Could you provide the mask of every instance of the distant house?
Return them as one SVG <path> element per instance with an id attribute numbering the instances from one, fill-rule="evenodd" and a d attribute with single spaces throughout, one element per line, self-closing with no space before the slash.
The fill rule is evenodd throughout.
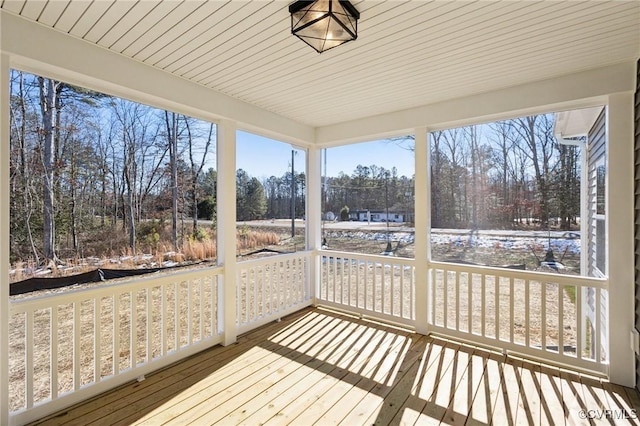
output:
<path id="1" fill-rule="evenodd" d="M 354 211 L 350 211 L 349 216 L 349 221 L 376 222 L 387 222 L 387 218 L 389 222 L 400 223 L 405 222 L 405 218 L 407 217 L 406 213 L 394 212 L 389 212 L 387 217 L 387 212 L 384 210 L 358 210 Z"/>

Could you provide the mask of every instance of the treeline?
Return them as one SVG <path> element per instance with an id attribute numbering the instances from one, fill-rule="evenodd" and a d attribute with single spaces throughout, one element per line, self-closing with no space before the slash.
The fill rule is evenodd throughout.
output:
<path id="1" fill-rule="evenodd" d="M 131 252 L 157 245 L 160 239 L 167 239 L 176 251 L 190 238 L 212 237 L 217 210 L 216 189 L 215 151 L 216 128 L 214 124 L 83 89 L 58 81 L 12 70 L 10 112 L 10 232 L 11 262 L 30 260 L 40 263 L 71 257 L 99 256 Z M 237 175 L 237 203 L 238 219 L 289 218 L 292 212 L 298 217 L 304 216 L 305 174 L 287 172 L 281 177 L 272 176 L 262 182 L 239 169 Z M 202 220 L 212 220 L 212 226 L 203 227 Z"/>
<path id="2" fill-rule="evenodd" d="M 175 248 L 179 243 L 178 218 L 192 220 L 190 232 L 197 233 L 197 206 L 205 196 L 207 180 L 212 171 L 204 171 L 205 164 L 214 154 L 215 126 L 181 115 L 157 109 L 90 91 L 61 82 L 12 70 L 11 79 L 10 128 L 11 242 L 12 260 L 31 259 L 39 262 L 45 259 L 56 261 L 58 257 L 97 255 L 85 249 L 96 239 L 96 231 L 104 230 L 112 243 L 118 240 L 115 235 L 127 235 L 126 243 L 134 252 L 140 239 L 150 237 L 140 234 L 146 219 L 161 217 L 167 211 L 171 212 L 171 239 Z M 102 248 L 116 250 L 122 249 L 111 245 Z"/>
<path id="3" fill-rule="evenodd" d="M 202 219 L 212 220 L 214 229 L 217 205 L 215 158 L 215 125 L 185 116 L 90 91 L 61 82 L 12 70 L 10 112 L 10 241 L 12 262 L 30 259 L 38 263 L 59 258 L 98 256 L 129 250 L 135 252 L 143 245 L 157 244 L 159 238 L 167 239 L 177 251 L 188 238 L 202 238 L 211 228 L 203 228 Z M 579 214 L 579 162 L 577 148 L 558 144 L 552 134 L 553 119 L 552 115 L 539 115 L 487 125 L 431 133 L 432 224 L 436 227 L 511 227 L 514 223 L 534 220 L 543 224 L 553 217 L 559 217 L 563 227 L 568 228 Z M 414 177 L 399 176 L 396 169 L 358 165 L 352 173 L 323 178 L 323 211 L 338 214 L 345 210 L 388 210 L 412 218 L 415 187 Z M 294 171 L 260 180 L 239 169 L 236 175 L 238 220 L 303 217 L 305 212 L 305 173 Z"/>
<path id="4" fill-rule="evenodd" d="M 391 170 L 374 165 L 364 166 L 359 164 L 350 176 L 342 172 L 336 177 L 324 177 L 324 212 L 331 212 L 340 218 L 340 212 L 347 210 L 354 211 L 372 210 L 385 211 L 409 215 L 409 222 L 414 210 L 413 202 L 414 198 L 414 177 L 399 176 L 395 166 Z"/>
<path id="5" fill-rule="evenodd" d="M 557 226 L 565 230 L 576 224 L 580 213 L 580 154 L 577 147 L 559 144 L 553 134 L 554 115 L 548 114 L 526 117 L 483 125 L 471 126 L 430 133 L 431 225 L 437 228 L 489 228 L 508 229 L 524 225 L 532 225 L 546 229 L 550 226 Z M 415 183 L 413 177 L 398 176 L 396 169 L 388 170 L 374 165 L 366 166 L 359 165 L 351 175 L 341 174 L 337 177 L 324 177 L 324 210 L 337 213 L 346 210 L 376 210 L 405 215 L 409 222 L 413 218 Z M 413 150 L 413 144 L 404 139 L 395 141 L 405 149 Z M 389 144 L 390 155 L 398 147 Z"/>
<path id="6" fill-rule="evenodd" d="M 545 228 L 554 224 L 567 231 L 580 215 L 580 152 L 576 146 L 559 144 L 553 134 L 554 118 L 553 114 L 544 114 L 503 121 L 480 126 L 472 126 L 435 132 L 430 134 L 431 158 L 431 197 L 432 203 L 431 220 L 433 227 L 506 228 L 533 223 Z"/>

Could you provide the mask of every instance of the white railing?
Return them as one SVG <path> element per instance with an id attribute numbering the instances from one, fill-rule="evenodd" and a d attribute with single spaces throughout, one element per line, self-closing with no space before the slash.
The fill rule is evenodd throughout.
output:
<path id="1" fill-rule="evenodd" d="M 312 304 L 312 293 L 310 287 L 310 264 L 311 256 L 310 252 L 298 252 L 289 254 L 274 256 L 240 262 L 237 266 L 237 305 L 238 333 L 243 333 L 294 312 Z"/>
<path id="2" fill-rule="evenodd" d="M 496 268 L 488 268 L 439 262 L 432 262 L 430 270 L 429 296 L 429 329 L 433 332 L 499 348 L 573 367 L 604 374 L 608 371 L 606 308 L 608 281 L 600 279 Z"/>
<path id="3" fill-rule="evenodd" d="M 415 259 L 348 253 L 322 250 L 316 254 L 302 252 L 245 261 L 237 264 L 237 318 L 235 326 L 238 335 L 315 303 L 416 328 L 416 304 L 426 304 L 428 331 L 606 375 L 608 365 L 607 280 L 436 262 L 424 263 L 429 279 L 425 294 L 416 296 Z M 160 276 L 37 297 L 12 298 L 10 321 L 10 406 L 12 423 L 22 424 L 39 418 L 221 342 L 224 325 L 222 321 L 222 267 Z"/>
<path id="4" fill-rule="evenodd" d="M 411 259 L 388 256 L 370 255 L 329 251 L 321 251 L 320 256 L 320 282 L 318 283 L 316 296 L 318 303 L 368 316 L 411 326 L 415 326 L 415 290 L 414 267 L 415 261 Z"/>
<path id="5" fill-rule="evenodd" d="M 153 277 L 114 285 L 105 285 L 51 295 L 11 300 L 10 306 L 10 406 L 12 423 L 20 424 L 33 420 L 141 376 L 220 342 L 221 322 L 219 318 L 218 299 L 221 294 L 217 277 L 221 271 L 220 267 Z"/>

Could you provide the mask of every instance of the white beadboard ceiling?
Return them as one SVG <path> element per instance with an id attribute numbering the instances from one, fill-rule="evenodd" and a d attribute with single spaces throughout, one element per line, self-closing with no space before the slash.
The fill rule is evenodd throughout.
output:
<path id="1" fill-rule="evenodd" d="M 0 0 L 2 9 L 179 76 L 261 108 L 313 127 L 319 127 L 405 109 L 637 59 L 640 55 L 640 1 L 440 1 L 364 0 L 352 2 L 361 13 L 357 40 L 319 54 L 290 34 L 289 1 L 271 1 L 121 0 L 117 1 Z"/>

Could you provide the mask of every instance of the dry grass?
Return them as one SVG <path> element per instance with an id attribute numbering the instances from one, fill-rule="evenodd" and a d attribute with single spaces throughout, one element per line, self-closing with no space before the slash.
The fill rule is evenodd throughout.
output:
<path id="1" fill-rule="evenodd" d="M 195 262 L 216 259 L 217 253 L 216 234 L 211 231 L 203 231 L 199 239 L 192 238 L 186 239 L 181 249 L 175 252 L 172 243 L 168 241 L 161 241 L 154 245 L 154 249 L 149 251 L 140 250 L 136 251 L 127 246 L 119 248 L 117 252 L 109 252 L 99 257 L 76 258 L 69 258 L 58 264 L 51 263 L 45 267 L 38 265 L 31 261 L 19 261 L 14 264 L 9 279 L 11 283 L 20 281 L 37 276 L 48 277 L 59 277 L 73 275 L 93 270 L 102 267 L 113 269 L 132 269 L 157 267 L 163 265 L 168 261 L 175 262 L 179 264 L 183 262 Z M 269 246 L 278 246 L 281 242 L 280 236 L 274 232 L 255 230 L 239 229 L 237 233 L 237 251 L 241 252 Z"/>

